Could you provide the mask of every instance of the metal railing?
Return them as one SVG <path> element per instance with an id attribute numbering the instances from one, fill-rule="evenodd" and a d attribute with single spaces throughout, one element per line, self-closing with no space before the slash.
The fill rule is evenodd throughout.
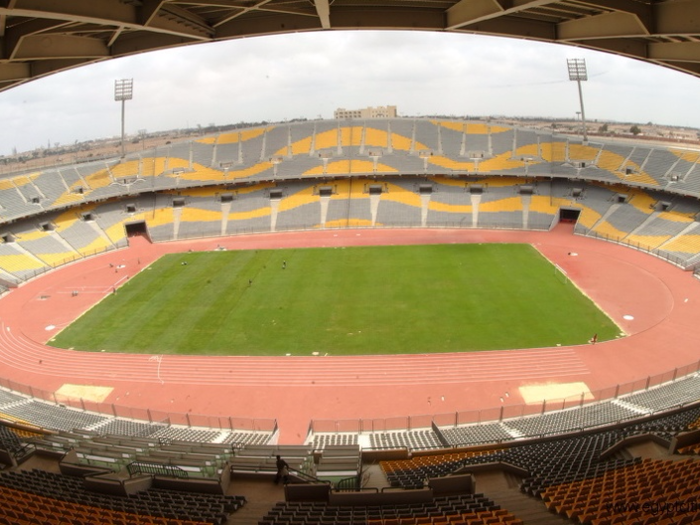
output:
<path id="1" fill-rule="evenodd" d="M 641 242 L 637 242 L 628 240 L 624 237 L 604 234 L 593 231 L 577 224 L 573 233 L 583 236 L 611 242 L 639 250 L 659 258 L 677 266 L 685 270 L 691 270 L 698 264 L 697 260 L 694 265 L 690 259 L 694 259 L 696 254 L 690 254 L 686 257 L 679 256 L 664 250 L 661 250 L 651 245 Z"/>
<path id="2" fill-rule="evenodd" d="M 141 474 L 156 475 L 175 478 L 188 478 L 188 473 L 177 466 L 167 464 L 148 462 L 133 462 L 126 466 L 130 477 Z"/>
<path id="3" fill-rule="evenodd" d="M 365 434 L 398 431 L 429 430 L 436 426 L 442 429 L 472 424 L 493 423 L 530 416 L 536 416 L 613 400 L 624 396 L 646 391 L 660 385 L 676 382 L 700 371 L 700 361 L 685 366 L 629 382 L 617 384 L 600 390 L 585 392 L 561 398 L 545 399 L 538 403 L 524 404 L 507 404 L 507 399 L 504 395 L 504 403 L 494 407 L 445 413 L 416 415 L 386 418 L 329 420 L 315 419 L 311 421 L 308 429 L 309 435 L 316 433 L 346 433 Z M 627 419 L 618 419 L 614 421 L 601 421 L 601 425 L 623 422 Z M 628 419 L 635 419 L 643 416 L 632 413 Z M 520 437 L 540 437 L 541 432 L 531 436 Z M 650 409 L 649 415 L 657 413 Z M 682 402 L 675 407 L 683 406 Z M 663 411 L 675 408 L 669 407 Z M 556 430 L 552 433 L 562 433 Z"/>
<path id="4" fill-rule="evenodd" d="M 167 412 L 146 408 L 91 401 L 83 398 L 68 397 L 11 380 L 7 378 L 0 378 L 0 386 L 17 393 L 56 405 L 57 408 L 68 407 L 110 417 L 141 421 L 156 425 L 167 426 L 179 425 L 186 427 L 201 427 L 213 429 L 247 432 L 261 432 L 273 434 L 278 430 L 277 421 L 273 418 L 247 418 L 232 416 L 215 416 L 189 413 Z M 29 422 L 41 425 L 41 422 Z"/>

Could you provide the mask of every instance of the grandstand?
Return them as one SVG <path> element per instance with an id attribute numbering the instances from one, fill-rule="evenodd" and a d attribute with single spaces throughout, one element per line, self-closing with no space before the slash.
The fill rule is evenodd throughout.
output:
<path id="1" fill-rule="evenodd" d="M 478 122 L 396 118 L 367 122 L 329 121 L 304 122 L 239 131 L 130 155 L 121 160 L 50 169 L 5 179 L 0 189 L 0 217 L 5 225 L 2 238 L 19 240 L 12 246 L 4 245 L 2 270 L 16 283 L 63 262 L 124 246 L 124 223 L 143 221 L 152 240 L 163 241 L 210 236 L 349 226 L 414 226 L 494 228 L 548 230 L 557 222 L 562 208 L 573 208 L 579 215 L 577 233 L 620 242 L 667 259 L 688 270 L 697 264 L 696 200 L 700 195 L 690 174 L 698 161 L 695 154 L 619 141 L 583 145 L 580 140 L 567 136 Z M 133 203 L 118 204 L 126 193 L 133 196 Z"/>
<path id="2" fill-rule="evenodd" d="M 2 476 L 5 523 L 49 522 L 50 508 L 76 523 L 530 523 L 693 523 L 700 519 L 699 509 L 678 508 L 656 516 L 639 509 L 665 499 L 687 502 L 696 496 L 691 481 L 697 475 L 698 375 L 693 305 L 698 295 L 692 275 L 700 262 L 699 194 L 695 174 L 696 154 L 672 148 L 614 141 L 585 144 L 574 137 L 476 121 L 396 118 L 288 123 L 225 133 L 115 159 L 7 177 L 0 186 L 0 278 L 6 307 L 0 336 L 0 360 L 17 375 L 2 378 L 0 393 Z M 602 285 L 670 272 L 624 300 L 600 293 L 601 301 L 613 306 L 626 334 L 645 334 L 652 349 L 672 330 L 680 331 L 669 363 L 649 353 L 641 369 L 625 370 L 622 365 L 643 339 L 625 338 L 596 347 L 616 374 L 597 381 L 595 391 L 572 390 L 534 401 L 511 404 L 502 386 L 526 377 L 531 384 L 568 374 L 571 384 L 596 370 L 589 347 L 541 349 L 520 356 L 507 352 L 489 357 L 444 356 L 428 361 L 371 359 L 354 378 L 356 362 L 292 359 L 278 373 L 274 360 L 255 363 L 245 357 L 206 362 L 158 356 L 85 355 L 49 348 L 51 297 L 64 293 L 81 312 L 102 295 L 115 291 L 133 269 L 168 251 L 239 248 L 284 245 L 343 245 L 358 236 L 368 243 L 398 241 L 405 235 L 421 242 L 508 242 L 525 238 L 575 273 L 569 246 L 581 247 L 581 265 L 588 256 L 622 261 Z M 64 383 L 109 385 L 115 392 L 102 398 L 60 392 Z M 272 485 L 277 453 L 290 464 L 293 482 L 284 489 Z M 364 399 L 381 396 L 349 414 L 323 403 L 325 398 Z M 626 322 L 622 315 L 642 301 L 659 309 Z M 600 277 L 588 266 L 573 278 L 584 287 Z M 90 267 L 110 276 L 110 285 L 92 283 Z M 61 285 L 42 286 L 44 275 L 60 275 Z M 307 380 L 320 395 L 309 401 Z M 73 317 L 68 308 L 59 318 L 63 325 Z M 285 401 L 263 393 L 285 391 Z M 645 487 L 650 475 L 665 481 Z M 179 399 L 165 390 L 177 383 Z M 108 362 L 109 377 L 96 380 Z M 426 396 L 412 388 L 425 383 Z"/>
<path id="3" fill-rule="evenodd" d="M 236 130 L 111 158 L 9 174 L 0 181 L 0 467 L 0 524 L 303 524 L 378 525 L 524 523 L 679 524 L 700 522 L 697 485 L 699 444 L 697 274 L 700 261 L 700 154 L 694 150 L 636 141 L 576 137 L 487 120 L 392 118 L 279 123 Z M 45 345 L 54 333 L 164 252 L 359 244 L 419 242 L 529 242 L 558 265 L 560 273 L 603 303 L 627 336 L 608 343 L 469 356 L 444 355 L 347 360 L 316 358 L 206 360 L 59 351 Z M 355 2 L 273 0 L 258 2 L 162 1 L 36 2 L 16 0 L 0 6 L 3 59 L 0 63 L 0 91 L 67 68 L 156 49 L 265 34 L 374 28 L 480 33 L 564 43 L 631 56 L 699 76 L 697 1 L 583 2 L 379 2 L 366 9 Z M 287 487 L 273 485 L 278 453 L 289 463 L 292 481 Z M 520 385 L 536 391 L 526 399 Z"/>
<path id="4" fill-rule="evenodd" d="M 651 416 L 634 416 L 624 423 L 610 410 L 578 416 L 580 426 L 574 433 L 561 417 L 558 422 L 541 417 L 527 418 L 528 426 L 550 432 L 555 437 L 513 437 L 519 421 L 503 421 L 502 427 L 474 433 L 468 427 L 447 429 L 372 434 L 368 446 L 327 440 L 297 446 L 224 441 L 210 432 L 168 428 L 162 424 L 154 424 L 145 432 L 123 427 L 124 432 L 106 433 L 95 430 L 50 431 L 16 422 L 0 426 L 0 455 L 11 468 L 0 475 L 4 503 L 0 518 L 5 523 L 59 522 L 68 519 L 75 523 L 146 523 L 150 524 L 239 523 L 395 523 L 399 524 L 462 523 L 694 523 L 700 517 L 694 503 L 697 493 L 695 481 L 700 463 L 693 455 L 697 449 L 700 408 L 695 404 Z M 657 386 L 657 395 L 646 395 L 648 405 L 683 390 L 695 401 L 698 384 Z M 283 491 L 273 484 L 276 455 L 282 455 L 289 466 L 291 479 Z M 635 394 L 617 400 L 622 411 L 645 401 Z M 15 393 L 2 393 L 4 406 L 21 401 Z M 601 427 L 581 432 L 588 422 Z M 485 445 L 468 445 L 469 437 Z M 697 383 L 697 376 L 682 382 Z"/>

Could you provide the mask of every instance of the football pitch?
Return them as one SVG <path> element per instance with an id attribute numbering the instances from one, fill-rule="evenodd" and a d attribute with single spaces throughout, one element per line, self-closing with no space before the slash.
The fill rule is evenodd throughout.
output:
<path id="1" fill-rule="evenodd" d="M 244 355 L 340 355 L 453 352 L 584 344 L 596 333 L 599 341 L 616 338 L 620 329 L 532 246 L 523 244 L 452 244 L 448 245 L 290 249 L 182 253 L 164 256 L 79 318 L 48 343 L 56 347 L 90 351 L 173 354 Z"/>

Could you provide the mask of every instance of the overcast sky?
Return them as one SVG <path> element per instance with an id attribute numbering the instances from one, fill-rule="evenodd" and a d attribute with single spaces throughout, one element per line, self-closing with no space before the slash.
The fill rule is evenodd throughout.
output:
<path id="1" fill-rule="evenodd" d="M 126 103 L 126 133 L 252 121 L 279 121 L 298 117 L 331 119 L 337 107 L 352 109 L 381 105 L 396 105 L 400 115 L 496 115 L 574 118 L 579 109 L 576 83 L 568 81 L 566 58 L 586 58 L 590 80 L 583 84 L 586 117 L 590 119 L 700 127 L 700 106 L 697 102 L 700 79 L 637 61 L 565 46 L 501 38 L 429 32 L 363 32 L 357 31 L 295 34 L 253 38 L 154 52 L 100 63 L 51 76 L 0 93 L 0 155 L 57 143 L 64 144 L 120 135 L 120 105 L 113 100 L 115 79 L 134 78 L 134 99 Z"/>

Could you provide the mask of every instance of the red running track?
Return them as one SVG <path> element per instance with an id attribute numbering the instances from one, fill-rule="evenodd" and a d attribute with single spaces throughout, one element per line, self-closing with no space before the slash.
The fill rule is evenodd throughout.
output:
<path id="1" fill-rule="evenodd" d="M 550 233 L 472 230 L 340 230 L 267 234 L 151 245 L 142 239 L 134 239 L 128 249 L 91 258 L 59 269 L 14 290 L 0 301 L 0 361 L 4 377 L 53 392 L 66 383 L 114 388 L 105 402 L 157 411 L 201 414 L 216 417 L 277 418 L 281 430 L 280 443 L 299 443 L 304 439 L 310 419 L 379 419 L 447 413 L 522 404 L 519 387 L 552 383 L 584 382 L 593 392 L 693 363 L 698 361 L 700 284 L 692 275 L 646 254 L 625 247 L 573 235 L 570 226 L 560 226 Z M 126 278 L 138 272 L 164 253 L 213 249 L 220 245 L 230 250 L 298 247 L 479 242 L 508 242 L 531 243 L 549 259 L 563 268 L 571 279 L 617 322 L 628 336 L 611 342 L 582 346 L 468 353 L 336 357 L 240 357 L 162 356 L 158 362 L 153 356 L 77 352 L 44 346 L 57 330 L 68 324 Z"/>

